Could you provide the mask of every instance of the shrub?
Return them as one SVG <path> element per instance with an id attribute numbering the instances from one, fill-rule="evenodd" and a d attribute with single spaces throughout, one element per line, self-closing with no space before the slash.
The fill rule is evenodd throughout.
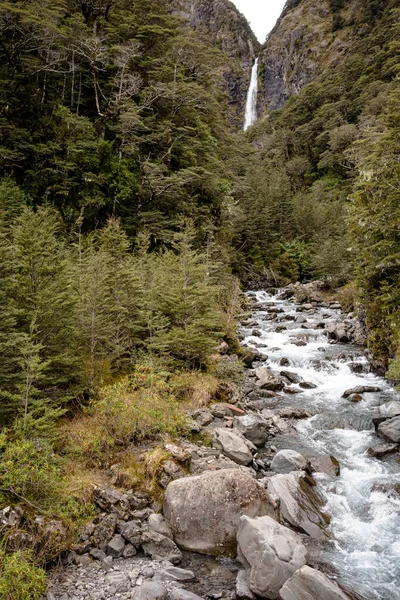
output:
<path id="1" fill-rule="evenodd" d="M 46 575 L 43 569 L 39 568 L 33 563 L 32 556 L 29 552 L 19 551 L 9 555 L 0 554 L 0 597 L 4 600 L 37 600 L 46 592 Z"/>

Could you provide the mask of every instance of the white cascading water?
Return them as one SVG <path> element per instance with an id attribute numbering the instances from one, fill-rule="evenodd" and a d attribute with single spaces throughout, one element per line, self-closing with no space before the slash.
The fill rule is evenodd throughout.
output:
<path id="1" fill-rule="evenodd" d="M 257 118 L 257 105 L 258 83 L 258 63 L 259 59 L 257 58 L 252 68 L 252 71 L 250 84 L 247 97 L 245 113 L 244 130 L 245 131 L 252 125 L 256 122 Z"/>
<path id="2" fill-rule="evenodd" d="M 318 324 L 321 319 L 328 323 L 340 320 L 340 313 L 330 308 L 318 308 L 308 312 L 304 329 L 300 323 L 283 320 L 288 329 L 276 331 L 276 325 L 268 317 L 267 309 L 280 311 L 284 320 L 289 314 L 297 319 L 296 303 L 258 291 L 255 296 L 264 306 L 253 314 L 262 337 L 253 337 L 251 330 L 247 330 L 244 344 L 258 349 L 265 357 L 271 369 L 279 372 L 281 358 L 289 359 L 290 370 L 317 387 L 293 396 L 279 396 L 279 407 L 296 406 L 306 409 L 314 416 L 297 422 L 296 427 L 298 434 L 273 438 L 273 444 L 279 448 L 290 447 L 308 456 L 331 454 L 337 458 L 341 466 L 340 477 L 317 476 L 318 487 L 325 500 L 325 510 L 331 517 L 330 529 L 335 543 L 320 550 L 321 559 L 335 566 L 340 574 L 340 582 L 359 592 L 367 600 L 400 600 L 400 499 L 398 495 L 385 493 L 384 488 L 388 483 L 400 487 L 400 472 L 397 454 L 379 460 L 368 455 L 368 447 L 379 444 L 379 439 L 372 426 L 372 416 L 377 407 L 391 400 L 399 400 L 399 394 L 383 379 L 371 373 L 355 374 L 349 367 L 353 359 L 360 363 L 367 362 L 360 348 L 353 346 L 331 345 Z M 361 402 L 354 404 L 342 397 L 344 390 L 358 386 L 371 384 L 382 389 L 380 393 L 366 394 Z M 294 345 L 293 340 L 300 336 L 308 342 L 304 347 Z"/>

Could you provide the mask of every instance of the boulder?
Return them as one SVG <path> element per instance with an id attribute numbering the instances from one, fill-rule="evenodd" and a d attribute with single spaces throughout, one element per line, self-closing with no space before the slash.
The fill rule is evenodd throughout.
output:
<path id="1" fill-rule="evenodd" d="M 167 452 L 172 456 L 172 458 L 181 463 L 187 463 L 190 459 L 191 456 L 188 450 L 176 444 L 168 443 L 163 446 Z"/>
<path id="2" fill-rule="evenodd" d="M 395 400 L 386 403 L 380 406 L 373 416 L 372 420 L 376 428 L 377 427 L 386 420 L 387 420 L 400 415 L 400 401 Z"/>
<path id="3" fill-rule="evenodd" d="M 255 596 L 250 588 L 250 572 L 244 569 L 239 571 L 237 576 L 236 583 L 236 596 L 237 600 L 255 600 Z"/>
<path id="4" fill-rule="evenodd" d="M 133 596 L 134 600 L 165 600 L 168 598 L 168 594 L 167 590 L 161 583 L 150 581 L 145 581 L 140 587 L 136 588 Z"/>
<path id="5" fill-rule="evenodd" d="M 311 382 L 302 381 L 299 385 L 302 389 L 316 389 L 317 387 L 317 385 Z"/>
<path id="6" fill-rule="evenodd" d="M 284 389 L 284 382 L 281 377 L 274 374 L 269 368 L 264 366 L 259 368 L 255 369 L 255 373 L 257 380 L 257 386 L 262 389 L 273 391 L 278 391 Z"/>
<path id="7" fill-rule="evenodd" d="M 241 417 L 235 417 L 233 421 L 233 425 L 244 437 L 252 442 L 256 447 L 263 447 L 268 438 L 271 424 L 260 416 L 256 414 L 248 414 Z"/>
<path id="8" fill-rule="evenodd" d="M 371 393 L 380 392 L 381 390 L 382 389 L 376 386 L 357 386 L 357 387 L 350 389 L 346 390 L 343 394 L 342 396 L 343 398 L 347 398 L 355 394 Z"/>
<path id="9" fill-rule="evenodd" d="M 280 376 L 284 377 L 289 380 L 289 382 L 294 384 L 298 384 L 303 381 L 303 378 L 299 375 L 295 373 L 285 370 L 284 370 L 280 372 Z"/>
<path id="10" fill-rule="evenodd" d="M 334 456 L 328 455 L 320 455 L 322 456 L 317 456 L 310 459 L 310 463 L 312 472 L 323 473 L 331 477 L 338 476 L 340 475 L 340 464 Z"/>
<path id="11" fill-rule="evenodd" d="M 400 443 L 400 415 L 395 417 L 387 420 L 382 423 L 378 426 L 378 432 L 380 433 L 393 442 Z"/>
<path id="12" fill-rule="evenodd" d="M 322 500 L 319 496 L 302 477 L 298 477 L 292 474 L 279 474 L 269 478 L 267 486 L 267 490 L 271 498 L 279 502 L 281 517 L 297 529 L 306 533 L 311 537 L 315 539 L 326 539 L 328 536 L 325 527 L 329 522 L 329 518 L 321 512 L 321 508 L 323 504 Z"/>
<path id="13" fill-rule="evenodd" d="M 113 538 L 117 523 L 118 518 L 116 514 L 110 514 L 104 516 L 97 525 L 92 535 L 92 541 L 93 545 L 103 550 L 105 550 L 109 541 Z"/>
<path id="14" fill-rule="evenodd" d="M 173 589 L 169 591 L 169 595 L 168 596 L 169 600 L 203 600 L 202 598 L 195 594 L 191 592 L 184 589 L 174 588 Z"/>
<path id="15" fill-rule="evenodd" d="M 120 534 L 116 534 L 109 542 L 106 549 L 108 555 L 114 558 L 118 558 L 122 556 L 124 550 L 125 544 L 125 539 Z"/>
<path id="16" fill-rule="evenodd" d="M 175 541 L 181 548 L 201 553 L 215 555 L 236 553 L 236 537 L 240 516 L 247 515 L 252 517 L 265 515 L 273 517 L 277 515 L 276 506 L 264 488 L 249 475 L 239 469 L 225 469 L 220 471 L 208 472 L 198 476 L 193 476 L 171 482 L 167 487 L 164 498 L 164 516 L 173 533 Z"/>
<path id="17" fill-rule="evenodd" d="M 120 518 L 127 518 L 130 513 L 130 506 L 127 498 L 115 489 L 106 487 L 96 487 L 93 491 L 93 500 L 103 511 L 110 513 L 115 513 Z"/>
<path id="18" fill-rule="evenodd" d="M 136 520 L 132 520 L 127 522 L 121 521 L 117 522 L 117 531 L 129 542 L 137 548 L 140 546 L 141 540 L 142 528 L 140 522 Z"/>
<path id="19" fill-rule="evenodd" d="M 151 556 L 152 560 L 160 559 L 167 560 L 173 564 L 179 563 L 182 559 L 182 553 L 172 539 L 153 531 L 146 531 L 142 534 L 141 543 L 145 555 Z"/>
<path id="20" fill-rule="evenodd" d="M 349 600 L 349 596 L 342 591 L 337 584 L 333 582 L 325 575 L 321 572 L 307 566 L 302 566 L 284 585 L 280 591 L 280 596 L 281 600 Z"/>
<path id="21" fill-rule="evenodd" d="M 165 521 L 164 517 L 158 513 L 154 513 L 149 516 L 148 525 L 149 530 L 160 534 L 171 539 L 173 539 L 172 531 L 171 530 Z"/>
<path id="22" fill-rule="evenodd" d="M 281 525 L 269 517 L 250 518 L 243 515 L 240 520 L 237 539 L 238 543 L 239 557 L 245 558 L 245 564 L 250 565 L 250 590 L 259 596 L 273 600 L 278 598 L 279 591 L 283 585 L 295 572 L 295 571 L 307 563 L 307 551 L 300 538 L 296 533 Z"/>
<path id="23" fill-rule="evenodd" d="M 275 411 L 277 415 L 282 418 L 299 419 L 304 419 L 308 418 L 312 415 L 304 409 L 295 407 L 288 407 Z M 296 389 L 294 392 L 297 393 L 300 391 Z M 288 388 L 286 388 L 285 392 L 288 392 Z"/>
<path id="24" fill-rule="evenodd" d="M 167 567 L 161 571 L 156 573 L 155 578 L 160 581 L 192 581 L 196 579 L 195 575 L 194 575 L 193 571 L 188 570 L 180 568 L 173 566 Z"/>
<path id="25" fill-rule="evenodd" d="M 214 431 L 214 446 L 219 449 L 221 449 L 228 458 L 241 465 L 247 465 L 252 462 L 253 458 L 252 454 L 249 449 L 244 440 L 241 436 L 226 428 L 219 428 Z"/>
<path id="26" fill-rule="evenodd" d="M 270 466 L 271 470 L 277 473 L 286 474 L 297 470 L 301 471 L 306 470 L 309 466 L 308 462 L 301 454 L 294 450 L 289 449 L 285 449 L 278 452 L 274 457 L 272 461 Z"/>
<path id="27" fill-rule="evenodd" d="M 386 443 L 388 444 L 383 444 L 376 446 L 368 448 L 368 455 L 377 458 L 381 458 L 389 454 L 396 452 L 399 448 L 398 444 L 392 444 Z"/>

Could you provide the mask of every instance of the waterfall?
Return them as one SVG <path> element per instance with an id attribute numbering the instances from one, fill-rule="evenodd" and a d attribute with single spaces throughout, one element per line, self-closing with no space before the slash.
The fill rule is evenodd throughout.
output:
<path id="1" fill-rule="evenodd" d="M 245 113 L 244 130 L 245 131 L 252 125 L 256 122 L 257 118 L 257 104 L 258 82 L 258 63 L 259 59 L 257 58 L 252 68 L 251 79 L 247 97 Z"/>

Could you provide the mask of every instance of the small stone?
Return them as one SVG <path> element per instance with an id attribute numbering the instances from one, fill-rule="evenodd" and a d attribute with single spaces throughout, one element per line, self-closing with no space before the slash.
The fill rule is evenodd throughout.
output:
<path id="1" fill-rule="evenodd" d="M 381 445 L 368 448 L 368 451 L 367 451 L 369 455 L 376 458 L 380 458 L 392 453 L 396 452 L 399 448 L 398 444 L 381 444 Z"/>
<path id="2" fill-rule="evenodd" d="M 108 555 L 113 557 L 114 558 L 118 558 L 123 555 L 122 554 L 125 546 L 125 540 L 123 536 L 119 534 L 116 534 L 110 541 L 107 545 L 107 553 Z"/>
<path id="3" fill-rule="evenodd" d="M 168 595 L 166 588 L 160 583 L 151 581 L 146 581 L 138 588 L 136 588 L 133 598 L 136 600 L 166 600 Z"/>
<path id="4" fill-rule="evenodd" d="M 136 547 L 129 543 L 127 543 L 123 551 L 122 557 L 126 559 L 131 558 L 137 554 L 137 552 Z"/>

